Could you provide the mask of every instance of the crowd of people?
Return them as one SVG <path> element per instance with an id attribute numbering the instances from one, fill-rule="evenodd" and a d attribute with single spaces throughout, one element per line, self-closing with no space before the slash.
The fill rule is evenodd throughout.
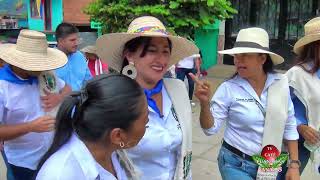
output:
<path id="1" fill-rule="evenodd" d="M 218 52 L 233 56 L 236 69 L 236 73 L 221 84 L 212 97 L 210 83 L 201 78 L 201 53 L 193 42 L 182 37 L 169 34 L 161 20 L 151 16 L 143 16 L 135 19 L 130 23 L 127 32 L 111 33 L 105 34 L 98 38 L 95 45 L 87 46 L 79 51 L 78 29 L 70 23 L 61 23 L 56 29 L 57 47 L 52 49 L 48 47 L 45 34 L 31 30 L 21 30 L 16 44 L 0 44 L 0 140 L 3 144 L 2 155 L 6 163 L 8 180 L 68 180 L 72 179 L 137 180 L 173 180 L 192 179 L 191 165 L 192 155 L 192 121 L 193 91 L 200 104 L 200 113 L 199 122 L 205 135 L 214 135 L 226 124 L 224 136 L 218 158 L 219 171 L 223 180 L 249 180 L 262 178 L 261 168 L 253 161 L 253 156 L 259 154 L 265 146 L 271 145 L 288 154 L 287 164 L 282 165 L 282 171 L 275 174 L 275 179 L 298 180 L 308 161 L 312 162 L 315 173 L 320 173 L 320 102 L 319 90 L 320 86 L 320 17 L 315 18 L 306 23 L 304 36 L 298 40 L 293 49 L 297 56 L 297 63 L 284 74 L 277 73 L 273 67 L 284 62 L 283 58 L 269 49 L 269 35 L 263 28 L 251 27 L 240 30 L 233 48 Z M 177 78 L 168 78 L 168 69 L 173 67 Z M 186 76 L 189 85 L 187 90 L 184 81 Z"/>

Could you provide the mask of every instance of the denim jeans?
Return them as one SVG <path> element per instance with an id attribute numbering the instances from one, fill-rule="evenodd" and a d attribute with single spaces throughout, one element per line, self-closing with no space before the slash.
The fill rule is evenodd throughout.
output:
<path id="1" fill-rule="evenodd" d="M 13 174 L 13 173 L 10 166 L 9 167 L 8 161 L 4 152 L 5 151 L 1 151 L 1 153 L 3 158 L 3 162 L 4 160 L 7 170 L 7 180 L 15 180 Z"/>
<path id="2" fill-rule="evenodd" d="M 255 180 L 257 175 L 258 165 L 251 161 L 246 160 L 239 156 L 233 153 L 224 147 L 222 146 L 219 153 L 218 160 L 219 170 L 223 180 Z"/>
<path id="3" fill-rule="evenodd" d="M 179 79 L 183 81 L 184 81 L 184 80 L 187 75 L 189 90 L 189 100 L 192 100 L 194 88 L 194 82 L 190 76 L 189 77 L 189 73 L 197 74 L 196 73 L 196 69 L 192 69 L 180 68 L 176 68 L 176 75 L 177 79 Z"/>
<path id="4" fill-rule="evenodd" d="M 36 175 L 37 170 L 32 170 L 27 168 L 15 166 L 11 164 L 8 165 L 11 167 L 13 174 L 15 180 L 34 180 Z"/>

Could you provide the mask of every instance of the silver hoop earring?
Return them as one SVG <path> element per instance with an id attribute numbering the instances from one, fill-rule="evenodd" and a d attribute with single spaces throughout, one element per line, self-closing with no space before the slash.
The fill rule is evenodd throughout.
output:
<path id="1" fill-rule="evenodd" d="M 137 72 L 133 62 L 129 62 L 129 64 L 124 67 L 122 71 L 122 74 L 127 76 L 133 79 L 135 79 L 137 75 Z"/>
<path id="2" fill-rule="evenodd" d="M 125 147 L 124 141 L 123 143 L 122 140 L 119 144 L 120 147 L 123 148 Z"/>

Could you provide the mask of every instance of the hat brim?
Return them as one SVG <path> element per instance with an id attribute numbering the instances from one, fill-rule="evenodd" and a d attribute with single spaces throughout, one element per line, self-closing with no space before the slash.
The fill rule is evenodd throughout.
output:
<path id="1" fill-rule="evenodd" d="M 237 54 L 248 53 L 260 53 L 269 54 L 272 61 L 274 65 L 277 65 L 283 63 L 284 61 L 283 57 L 282 57 L 279 55 L 272 52 L 261 49 L 256 48 L 242 47 L 236 47 L 234 48 L 221 51 L 218 51 L 218 53 L 223 54 L 233 55 Z"/>
<path id="2" fill-rule="evenodd" d="M 52 48 L 48 48 L 46 54 L 36 53 L 32 53 L 20 51 L 16 49 L 16 44 L 5 44 L 1 46 L 0 51 L 0 58 L 4 60 L 7 63 L 25 70 L 30 71 L 44 71 L 51 70 L 59 68 L 63 66 L 67 63 L 67 56 L 61 51 L 57 49 Z"/>
<path id="3" fill-rule="evenodd" d="M 87 53 L 96 54 L 96 51 L 94 49 L 85 47 L 80 50 L 80 51 L 84 53 Z"/>
<path id="4" fill-rule="evenodd" d="M 182 59 L 191 55 L 199 53 L 199 50 L 196 45 L 192 42 L 184 38 L 177 36 L 166 35 L 154 34 L 148 34 L 126 33 L 109 33 L 111 34 L 106 34 L 98 38 L 96 42 L 97 51 L 97 55 L 101 58 L 101 60 L 106 62 L 111 68 L 119 72 L 120 72 L 122 67 L 123 61 L 123 51 L 125 43 L 135 38 L 144 36 L 145 37 L 162 37 L 169 38 L 172 44 L 172 49 L 168 68 L 169 67 L 174 64 L 175 64 Z"/>
<path id="5" fill-rule="evenodd" d="M 293 49 L 294 49 L 293 51 L 298 55 L 300 55 L 302 52 L 304 48 L 304 46 L 310 43 L 320 40 L 320 34 L 310 34 L 312 35 L 308 35 L 303 37 L 296 42 Z"/>

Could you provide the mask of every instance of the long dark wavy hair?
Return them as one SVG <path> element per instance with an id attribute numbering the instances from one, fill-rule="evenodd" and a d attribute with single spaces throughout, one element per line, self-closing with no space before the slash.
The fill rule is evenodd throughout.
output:
<path id="1" fill-rule="evenodd" d="M 320 67 L 320 49 L 319 51 L 320 45 L 320 41 L 316 41 L 306 45 L 305 46 L 299 55 L 297 56 L 295 65 L 297 65 L 299 66 L 307 72 L 311 74 L 313 74 L 317 72 Z M 308 63 L 313 63 L 310 65 L 312 65 L 311 69 L 306 67 L 307 62 Z"/>

